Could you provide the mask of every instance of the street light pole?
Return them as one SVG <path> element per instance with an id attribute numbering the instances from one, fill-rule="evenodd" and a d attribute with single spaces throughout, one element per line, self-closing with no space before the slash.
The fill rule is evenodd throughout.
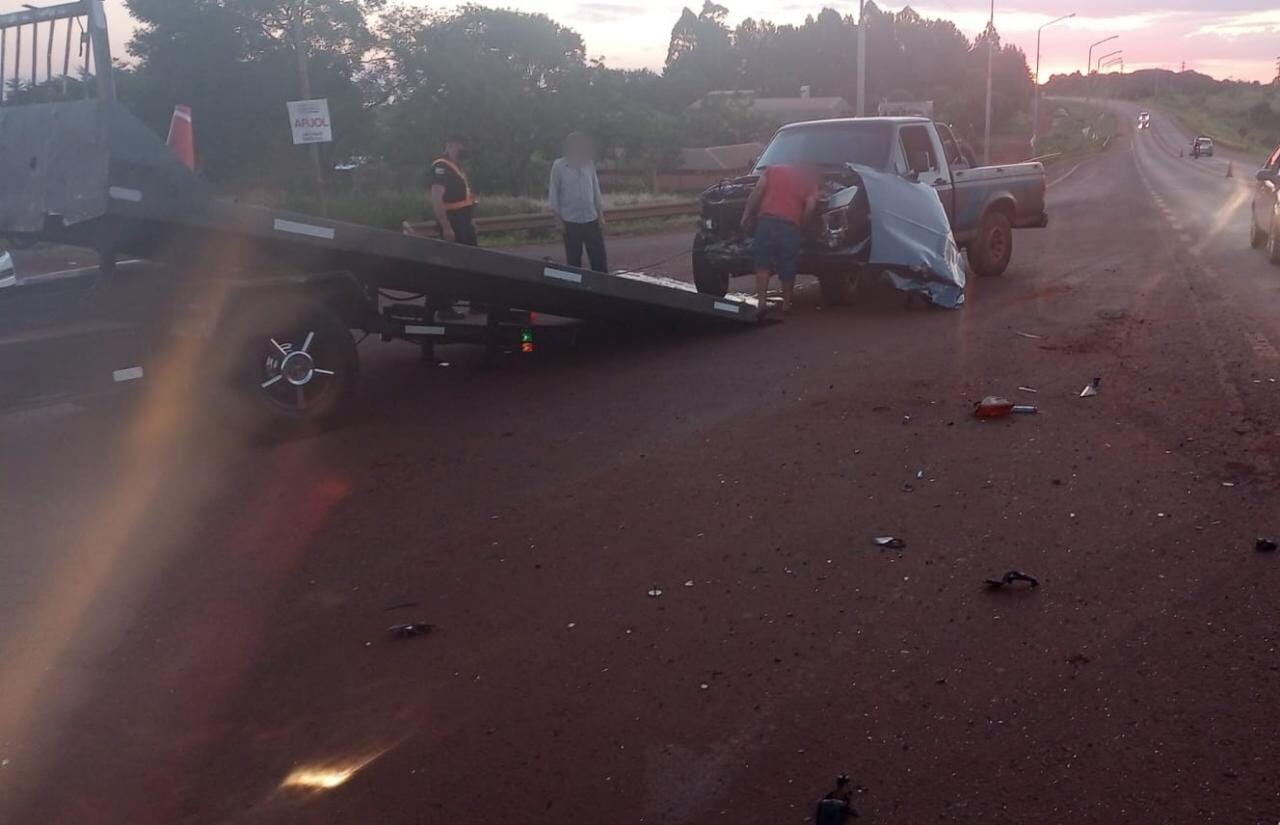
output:
<path id="1" fill-rule="evenodd" d="M 1034 97 L 1033 108 L 1033 124 L 1032 145 L 1033 149 L 1036 147 L 1040 122 L 1040 100 L 1041 96 L 1040 79 L 1041 55 L 1041 36 L 1044 29 L 1055 24 L 1076 17 L 1075 12 L 1058 18 L 1040 26 L 1037 32 L 1037 41 Z"/>
<path id="2" fill-rule="evenodd" d="M 859 10 L 857 45 L 858 53 L 856 117 L 866 117 L 866 72 L 867 58 L 866 51 L 867 45 L 865 11 L 865 0 L 861 0 Z"/>
<path id="3" fill-rule="evenodd" d="M 1104 61 L 1109 65 L 1115 62 L 1115 60 L 1108 60 L 1108 58 L 1115 58 L 1123 52 L 1123 49 L 1119 49 L 1105 54 L 1099 57 L 1097 63 L 1097 70 L 1100 72 L 1103 67 Z"/>
<path id="4" fill-rule="evenodd" d="M 991 143 L 992 121 L 993 75 L 994 43 L 994 16 L 995 0 L 991 0 L 991 6 L 989 24 L 987 32 L 988 46 L 988 60 L 985 117 L 984 156 L 984 165 L 989 166 L 991 162 L 991 154 L 990 147 Z"/>
<path id="5" fill-rule="evenodd" d="M 1105 43 L 1118 39 L 1120 35 L 1113 35 L 1091 44 L 1089 48 L 1089 56 L 1085 74 L 1087 99 L 1091 99 L 1092 95 L 1092 85 L 1091 76 L 1093 72 L 1093 52 L 1096 47 Z"/>

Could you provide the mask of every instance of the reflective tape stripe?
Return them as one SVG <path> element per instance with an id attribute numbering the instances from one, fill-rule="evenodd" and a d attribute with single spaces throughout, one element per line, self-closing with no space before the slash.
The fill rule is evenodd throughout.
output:
<path id="1" fill-rule="evenodd" d="M 336 232 L 333 228 L 325 227 L 279 219 L 275 219 L 273 227 L 276 231 L 329 240 L 334 240 Z"/>
<path id="2" fill-rule="evenodd" d="M 433 335 L 442 336 L 446 334 L 446 329 L 440 326 L 406 325 L 404 329 L 406 335 Z"/>
<path id="3" fill-rule="evenodd" d="M 143 201 L 143 194 L 140 190 L 124 187 L 111 186 L 108 191 L 109 196 L 113 199 L 124 201 L 137 203 Z"/>
<path id="4" fill-rule="evenodd" d="M 548 267 L 544 269 L 544 277 L 575 283 L 581 283 L 583 279 L 581 273 L 564 271 Z"/>
<path id="5" fill-rule="evenodd" d="M 113 372 L 113 379 L 115 383 L 123 383 L 138 380 L 144 377 L 144 369 L 140 366 L 117 370 Z"/>
<path id="6" fill-rule="evenodd" d="M 715 310 L 725 312 L 736 314 L 740 313 L 740 306 L 738 305 L 720 301 L 716 301 L 713 306 Z"/>

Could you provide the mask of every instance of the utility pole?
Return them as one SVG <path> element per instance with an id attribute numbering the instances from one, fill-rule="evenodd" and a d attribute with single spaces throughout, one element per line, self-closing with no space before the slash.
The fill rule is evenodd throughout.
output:
<path id="1" fill-rule="evenodd" d="M 867 44 L 865 10 L 865 0 L 860 0 L 857 41 L 858 55 L 856 117 L 866 117 L 866 92 Z"/>
<path id="2" fill-rule="evenodd" d="M 1044 29 L 1055 24 L 1076 17 L 1074 12 L 1058 18 L 1040 26 L 1037 32 L 1035 83 L 1033 107 L 1033 121 L 1032 146 L 1035 150 L 1038 139 L 1040 120 L 1040 106 L 1041 92 L 1040 77 L 1041 55 L 1041 36 Z"/>
<path id="3" fill-rule="evenodd" d="M 988 30 L 987 33 L 988 49 L 987 85 L 986 92 L 984 146 L 984 165 L 990 166 L 991 161 L 992 107 L 993 85 L 994 35 L 995 35 L 994 16 L 995 0 L 991 0 L 991 6 Z"/>
<path id="4" fill-rule="evenodd" d="M 312 91 L 309 67 L 309 57 L 303 24 L 303 16 L 306 0 L 297 0 L 292 23 L 292 31 L 299 72 L 300 92 L 304 100 L 312 100 Z M 322 216 L 328 217 L 328 205 L 319 144 L 313 143 L 308 146 L 317 194 L 320 202 Z"/>

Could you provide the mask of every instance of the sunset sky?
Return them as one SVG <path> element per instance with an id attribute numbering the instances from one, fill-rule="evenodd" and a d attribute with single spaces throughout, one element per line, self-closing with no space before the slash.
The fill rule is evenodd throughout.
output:
<path id="1" fill-rule="evenodd" d="M 1268 81 L 1275 77 L 1280 50 L 1280 4 L 1275 0 L 997 0 L 996 23 L 1004 38 L 1023 47 L 1034 69 L 1036 28 L 1054 17 L 1075 12 L 1079 17 L 1045 31 L 1042 74 L 1084 69 L 1089 43 L 1114 33 L 1122 37 L 1106 49 L 1124 48 L 1127 69 L 1153 67 L 1178 68 L 1180 64 L 1217 77 Z M 508 0 L 489 4 L 543 12 L 583 34 L 590 56 L 603 56 L 612 67 L 661 67 L 670 32 L 685 3 L 663 0 Z M 732 25 L 747 17 L 797 24 L 827 5 L 842 13 L 857 12 L 858 0 L 800 0 L 720 0 L 729 10 Z M 975 34 L 984 26 L 988 12 L 987 0 L 922 0 L 913 7 L 924 16 L 952 19 L 966 34 Z M 122 0 L 107 0 L 119 41 L 127 40 L 128 16 Z M 20 8 L 18 0 L 0 0 L 0 10 Z M 906 4 L 886 1 L 881 8 L 900 10 Z M 450 4 L 415 2 L 426 7 L 447 8 Z"/>

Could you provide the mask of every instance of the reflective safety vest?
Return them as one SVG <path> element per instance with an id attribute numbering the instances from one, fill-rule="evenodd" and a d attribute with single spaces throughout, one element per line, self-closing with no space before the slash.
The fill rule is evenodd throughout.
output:
<path id="1" fill-rule="evenodd" d="M 436 159 L 435 164 L 442 164 L 449 169 L 462 181 L 464 188 L 464 196 L 462 200 L 456 201 L 444 201 L 445 211 L 450 212 L 474 206 L 478 202 L 472 191 L 467 176 L 448 156 Z"/>

